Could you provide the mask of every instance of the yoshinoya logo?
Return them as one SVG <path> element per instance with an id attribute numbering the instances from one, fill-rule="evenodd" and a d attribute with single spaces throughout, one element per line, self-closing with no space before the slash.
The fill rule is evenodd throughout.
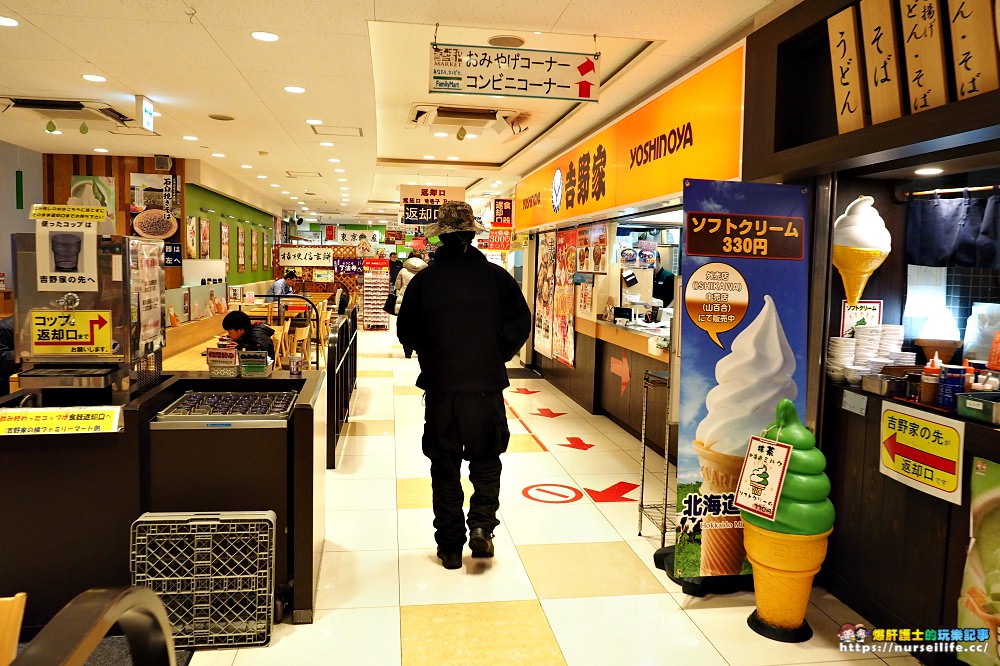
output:
<path id="1" fill-rule="evenodd" d="M 554 173 L 552 183 L 552 208 L 554 213 L 558 213 L 561 207 L 563 191 L 563 179 L 562 170 L 557 168 Z"/>
<path id="2" fill-rule="evenodd" d="M 641 166 L 676 152 L 694 144 L 692 124 L 689 122 L 670 131 L 648 140 L 630 149 L 630 170 L 635 167 Z"/>
<path id="3" fill-rule="evenodd" d="M 540 205 L 541 201 L 541 193 L 537 192 L 525 198 L 521 201 L 523 211 L 528 210 L 536 206 Z"/>

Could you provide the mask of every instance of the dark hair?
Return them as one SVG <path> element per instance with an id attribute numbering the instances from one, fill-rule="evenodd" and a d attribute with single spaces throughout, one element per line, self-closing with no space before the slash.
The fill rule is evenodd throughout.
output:
<path id="1" fill-rule="evenodd" d="M 222 326 L 224 330 L 242 330 L 246 331 L 250 329 L 252 325 L 248 315 L 244 312 L 239 310 L 235 310 L 228 313 L 223 319 Z"/>
<path id="2" fill-rule="evenodd" d="M 296 271 L 292 270 L 287 270 L 283 276 L 285 280 L 289 279 L 293 279 L 297 277 L 297 275 Z"/>

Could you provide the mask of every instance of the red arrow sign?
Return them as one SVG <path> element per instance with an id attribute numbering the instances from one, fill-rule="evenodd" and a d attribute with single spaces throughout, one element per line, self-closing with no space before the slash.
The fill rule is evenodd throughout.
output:
<path id="1" fill-rule="evenodd" d="M 548 408 L 540 408 L 537 412 L 533 413 L 533 415 L 545 417 L 550 418 L 555 418 L 566 414 L 554 412 Z"/>
<path id="2" fill-rule="evenodd" d="M 890 438 L 883 443 L 893 462 L 895 462 L 896 454 L 928 467 L 953 475 L 956 473 L 956 461 L 951 460 L 925 452 L 898 442 L 894 433 Z"/>
<path id="3" fill-rule="evenodd" d="M 588 450 L 596 445 L 585 443 L 580 437 L 568 437 L 567 440 L 570 443 L 566 444 L 560 444 L 560 446 L 566 447 L 584 451 Z"/>
<path id="4" fill-rule="evenodd" d="M 589 73 L 595 71 L 595 64 L 588 56 L 584 62 L 577 66 L 580 75 L 584 76 Z"/>
<path id="5" fill-rule="evenodd" d="M 630 373 L 626 355 L 623 349 L 621 361 L 613 357 L 610 362 L 610 373 L 621 377 L 621 395 L 623 395 L 630 380 Z"/>
<path id="6" fill-rule="evenodd" d="M 101 314 L 98 314 L 98 319 L 89 321 L 89 339 L 85 340 L 75 340 L 71 341 L 63 340 L 56 340 L 40 341 L 36 340 L 34 344 L 39 345 L 45 345 L 62 346 L 68 344 L 74 344 L 82 346 L 90 346 L 96 344 L 95 330 L 103 327 L 109 323 Z"/>
<path id="7" fill-rule="evenodd" d="M 510 392 L 517 393 L 523 395 L 531 395 L 541 392 L 539 391 L 534 391 L 524 388 L 518 388 Z"/>
<path id="8" fill-rule="evenodd" d="M 604 490 L 598 491 L 585 488 L 584 489 L 594 502 L 631 502 L 635 500 L 624 496 L 639 487 L 637 484 L 626 482 L 619 482 Z"/>
<path id="9" fill-rule="evenodd" d="M 586 81 L 581 81 L 576 84 L 578 87 L 578 97 L 585 98 L 589 98 L 591 95 L 591 89 L 594 85 L 590 82 Z"/>

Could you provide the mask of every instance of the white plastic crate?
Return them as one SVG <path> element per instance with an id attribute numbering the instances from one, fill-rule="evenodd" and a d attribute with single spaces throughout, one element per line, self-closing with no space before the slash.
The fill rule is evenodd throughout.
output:
<path id="1" fill-rule="evenodd" d="M 151 588 L 164 602 L 174 633 L 176 647 L 228 647 L 264 645 L 269 642 L 273 622 L 274 588 L 275 512 L 249 512 L 191 513 L 146 513 L 133 523 L 131 533 L 131 562 L 132 584 Z"/>

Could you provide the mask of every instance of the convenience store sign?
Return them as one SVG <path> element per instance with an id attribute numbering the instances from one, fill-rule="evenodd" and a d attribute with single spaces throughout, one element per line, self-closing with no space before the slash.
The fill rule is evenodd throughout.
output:
<path id="1" fill-rule="evenodd" d="M 41 435 L 64 434 L 87 434 L 117 432 L 120 428 L 122 411 L 120 406 L 102 406 L 96 407 L 24 408 L 12 408 L 0 410 L 0 435 Z"/>
<path id="2" fill-rule="evenodd" d="M 665 197 L 682 191 L 684 178 L 726 180 L 739 179 L 742 142 L 742 113 L 745 49 L 742 44 L 664 92 L 643 106 L 519 182 L 515 190 L 514 216 L 516 229 L 521 230 Z"/>

